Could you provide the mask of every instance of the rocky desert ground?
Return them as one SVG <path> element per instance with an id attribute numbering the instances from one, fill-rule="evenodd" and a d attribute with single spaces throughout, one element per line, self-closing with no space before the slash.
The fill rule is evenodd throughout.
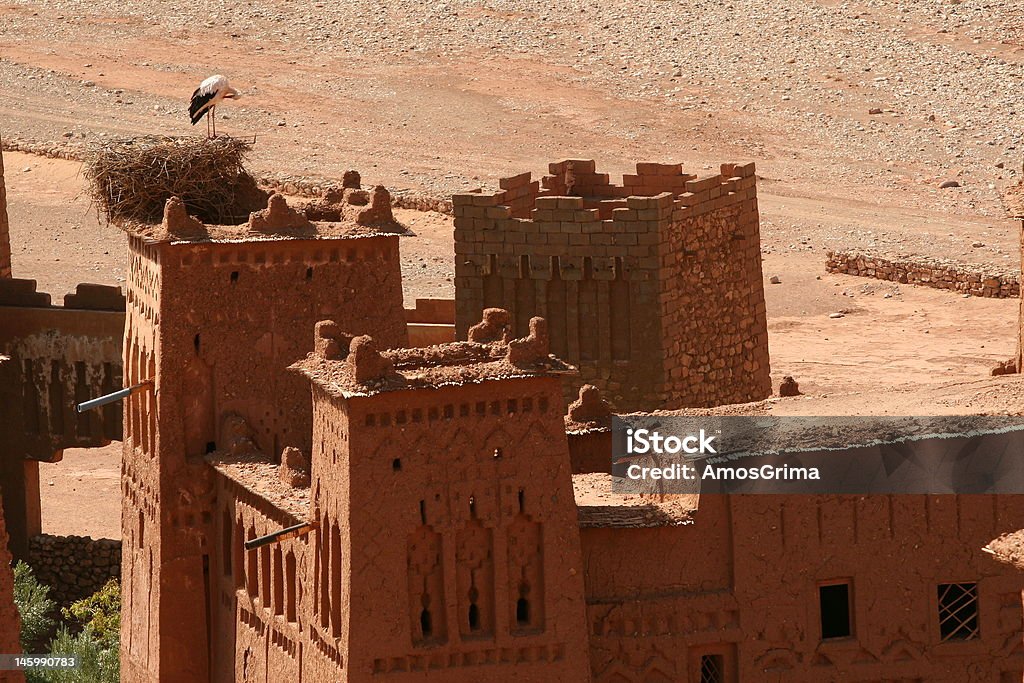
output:
<path id="1" fill-rule="evenodd" d="M 970 297 L 943 291 L 825 273 L 826 249 L 869 249 L 890 255 L 924 256 L 1019 269 L 1019 225 L 1005 218 L 999 191 L 1020 179 L 1024 151 L 1020 121 L 1024 120 L 1024 5 L 1006 0 L 878 0 L 867 2 L 752 0 L 747 2 L 468 0 L 332 3 L 303 0 L 223 0 L 173 5 L 152 0 L 13 2 L 0 3 L 0 131 L 5 143 L 81 154 L 108 135 L 205 133 L 188 125 L 186 102 L 198 82 L 211 73 L 226 74 L 245 96 L 221 107 L 220 132 L 257 140 L 250 164 L 257 174 L 335 179 L 347 168 L 360 169 L 364 182 L 441 197 L 527 170 L 543 173 L 549 160 L 595 157 L 601 169 L 619 175 L 635 161 L 681 162 L 694 173 L 708 173 L 724 160 L 757 162 L 773 376 L 794 375 L 805 396 L 768 402 L 770 411 L 807 414 L 1021 411 L 1019 378 L 988 376 L 989 368 L 1015 350 L 1018 301 Z M 80 281 L 119 283 L 124 278 L 124 247 L 119 231 L 98 221 L 83 194 L 78 162 L 8 151 L 6 155 L 15 276 L 35 278 L 58 298 Z M 98 451 L 73 452 L 43 473 L 44 523 L 54 533 L 80 533 L 86 516 L 92 535 L 118 536 L 117 444 Z M 452 295 L 451 222 L 441 213 L 399 211 L 418 236 L 402 242 L 407 297 Z"/>

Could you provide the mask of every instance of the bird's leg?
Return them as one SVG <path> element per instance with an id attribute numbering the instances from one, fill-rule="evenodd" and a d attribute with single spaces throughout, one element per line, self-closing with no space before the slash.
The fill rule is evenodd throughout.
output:
<path id="1" fill-rule="evenodd" d="M 215 106 L 211 108 L 212 113 L 213 127 L 213 137 L 215 138 L 217 137 L 216 128 L 216 120 L 215 116 L 216 106 Z"/>
<path id="2" fill-rule="evenodd" d="M 209 112 L 208 110 L 205 119 L 206 117 L 208 132 L 207 136 L 209 140 L 211 136 L 210 121 L 210 117 Z"/>

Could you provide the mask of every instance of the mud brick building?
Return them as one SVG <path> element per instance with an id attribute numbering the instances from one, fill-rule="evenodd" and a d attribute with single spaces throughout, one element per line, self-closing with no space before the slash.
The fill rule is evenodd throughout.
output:
<path id="1" fill-rule="evenodd" d="M 124 356 L 126 386 L 152 379 L 152 389 L 134 394 L 124 405 L 124 451 L 122 473 L 124 558 L 135 558 L 123 564 L 122 681 L 209 681 L 211 666 L 211 596 L 218 595 L 212 567 L 215 483 L 204 457 L 229 442 L 249 442 L 277 461 L 287 446 L 309 454 L 312 434 L 312 409 L 307 382 L 286 368 L 313 348 L 311 331 L 316 321 L 329 317 L 357 332 L 374 334 L 384 346 L 404 346 L 406 339 L 397 236 L 354 222 L 312 223 L 287 206 L 280 195 L 272 195 L 267 209 L 253 214 L 247 225 L 209 227 L 188 216 L 181 201 L 170 199 L 162 226 L 127 227 L 129 260 Z"/>
<path id="2" fill-rule="evenodd" d="M 313 622 L 305 631 L 280 619 L 239 629 L 237 648 L 283 656 L 269 639 L 273 629 L 287 627 L 285 653 L 312 633 L 314 642 L 302 648 L 301 672 L 312 680 L 518 680 L 522 681 L 587 680 L 588 668 L 581 559 L 567 448 L 562 433 L 560 373 L 567 369 L 547 354 L 545 333 L 535 320 L 533 336 L 509 343 L 462 343 L 378 353 L 369 337 L 319 337 L 316 352 L 295 367 L 313 382 L 314 442 L 309 511 L 320 524 L 298 561 L 302 600 L 297 623 Z M 268 526 L 263 511 L 235 505 L 236 528 Z M 260 592 L 240 595 L 242 606 L 260 616 L 275 597 Z M 288 672 L 294 680 L 301 664 L 293 655 Z"/>
<path id="3" fill-rule="evenodd" d="M 701 407 L 763 399 L 771 393 L 754 165 L 724 164 L 719 175 L 701 179 L 683 172 L 680 165 L 638 163 L 636 174 L 624 176 L 622 185 L 613 185 L 591 160 L 569 160 L 550 164 L 550 174 L 535 182 L 529 172 L 500 180 L 501 192 L 454 195 L 456 268 L 456 334 L 462 340 L 485 308 L 498 307 L 509 310 L 511 336 L 524 335 L 529 319 L 536 314 L 549 320 L 553 352 L 580 368 L 580 380 L 566 388 L 570 397 L 584 381 L 600 387 L 620 411 Z"/>

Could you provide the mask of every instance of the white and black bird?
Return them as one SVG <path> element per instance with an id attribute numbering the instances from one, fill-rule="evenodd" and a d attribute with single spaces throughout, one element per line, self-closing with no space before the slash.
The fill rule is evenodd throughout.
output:
<path id="1" fill-rule="evenodd" d="M 192 95 L 189 112 L 192 125 L 195 125 L 205 114 L 208 125 L 208 137 L 216 137 L 215 111 L 217 104 L 226 99 L 237 99 L 240 95 L 239 91 L 229 85 L 227 77 L 221 75 L 213 75 L 203 81 Z M 212 136 L 210 129 L 212 120 Z"/>

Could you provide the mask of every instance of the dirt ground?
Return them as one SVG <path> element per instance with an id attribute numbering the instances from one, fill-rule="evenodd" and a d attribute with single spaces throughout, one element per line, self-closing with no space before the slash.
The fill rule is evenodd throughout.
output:
<path id="1" fill-rule="evenodd" d="M 989 367 L 1014 353 L 1018 301 L 984 299 L 823 273 L 825 249 L 858 248 L 1015 267 L 1020 263 L 1017 225 L 1004 217 L 999 190 L 1018 180 L 1024 145 L 1019 125 L 1024 64 L 1024 5 L 1006 0 L 914 1 L 755 0 L 742 3 L 531 1 L 527 0 L 359 3 L 276 0 L 171 6 L 151 0 L 55 0 L 45 3 L 16 0 L 0 6 L 0 136 L 85 150 L 111 136 L 147 133 L 192 134 L 184 110 L 197 81 L 214 72 L 228 75 L 244 97 L 220 110 L 220 132 L 257 138 L 251 165 L 256 172 L 339 178 L 343 169 L 358 168 L 366 183 L 437 194 L 496 184 L 499 177 L 530 170 L 538 174 L 559 157 L 596 158 L 601 170 L 620 175 L 635 161 L 682 162 L 688 171 L 708 175 L 723 161 L 757 161 L 773 380 L 793 374 L 805 396 L 769 402 L 775 413 L 825 414 L 1022 411 L 1020 377 L 988 377 Z M 78 163 L 6 153 L 15 276 L 35 278 L 58 301 L 81 280 L 120 285 L 124 280 L 124 243 L 117 229 L 98 222 L 82 194 Z M 117 446 L 73 453 L 43 474 L 44 519 L 48 531 L 119 535 Z M 406 302 L 420 296 L 452 296 L 451 221 L 440 214 L 398 211 L 417 236 L 402 240 Z M 960 187 L 939 189 L 949 179 Z"/>

